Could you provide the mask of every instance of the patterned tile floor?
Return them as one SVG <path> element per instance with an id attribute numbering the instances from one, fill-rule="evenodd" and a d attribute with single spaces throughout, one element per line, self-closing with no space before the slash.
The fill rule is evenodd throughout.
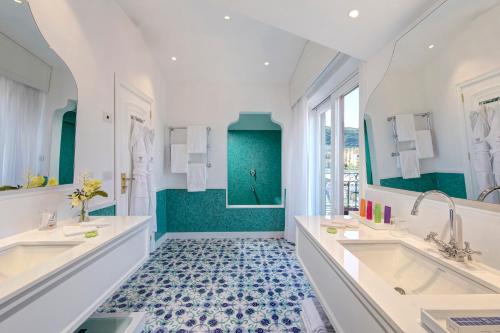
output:
<path id="1" fill-rule="evenodd" d="M 176 332 L 303 332 L 300 316 L 300 304 L 304 298 L 313 297 L 313 292 L 296 258 L 293 245 L 281 239 L 207 239 L 205 240 L 169 240 L 153 253 L 150 259 L 109 299 L 99 308 L 98 312 L 116 312 L 143 311 L 147 312 L 145 333 Z"/>

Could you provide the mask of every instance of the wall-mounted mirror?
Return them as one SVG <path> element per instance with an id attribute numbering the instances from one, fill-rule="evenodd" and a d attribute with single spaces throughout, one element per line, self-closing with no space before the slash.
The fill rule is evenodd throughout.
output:
<path id="1" fill-rule="evenodd" d="M 73 183 L 77 102 L 77 89 L 74 77 L 62 59 L 51 49 L 38 29 L 26 0 L 20 1 L 0 0 L 0 191 L 61 185 Z"/>
<path id="2" fill-rule="evenodd" d="M 465 1 L 459 0 L 448 0 L 435 9 L 419 24 L 397 42 L 391 64 L 385 76 L 368 101 L 365 120 L 367 183 L 393 188 L 421 192 L 433 189 L 440 190 L 454 197 L 475 200 L 500 184 L 500 64 L 500 44 L 497 39 L 500 34 L 500 0 Z M 484 201 L 498 204 L 500 196 L 494 190 Z"/>
<path id="3" fill-rule="evenodd" d="M 271 113 L 240 113 L 239 120 L 228 127 L 228 179 L 227 200 L 228 206 L 282 206 L 282 127 L 271 119 Z"/>

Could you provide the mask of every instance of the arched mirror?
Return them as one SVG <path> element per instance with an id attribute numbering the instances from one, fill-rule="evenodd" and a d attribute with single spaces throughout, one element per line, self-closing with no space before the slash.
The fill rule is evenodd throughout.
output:
<path id="1" fill-rule="evenodd" d="M 448 0 L 435 8 L 429 15 L 397 42 L 391 64 L 385 76 L 368 101 L 365 120 L 367 175 L 368 184 L 378 185 L 391 188 L 419 192 L 430 190 L 440 190 L 455 198 L 500 203 L 500 195 L 494 190 L 500 183 L 500 45 L 497 41 L 500 33 L 500 0 L 464 1 Z M 480 195 L 492 191 L 486 198 Z"/>
<path id="2" fill-rule="evenodd" d="M 274 206 L 283 207 L 282 182 L 282 127 L 271 119 L 271 113 L 240 113 L 239 120 L 228 127 L 227 148 L 228 178 L 227 201 L 228 206 Z"/>
<path id="3" fill-rule="evenodd" d="M 0 0 L 0 191 L 5 191 L 54 186 L 73 183 L 74 175 L 75 143 L 77 104 L 77 89 L 75 80 L 71 72 L 62 59 L 51 49 L 38 29 L 33 17 L 27 1 Z"/>

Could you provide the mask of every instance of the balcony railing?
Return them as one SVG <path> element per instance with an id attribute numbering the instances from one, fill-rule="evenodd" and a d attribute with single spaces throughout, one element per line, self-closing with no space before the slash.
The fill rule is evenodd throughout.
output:
<path id="1" fill-rule="evenodd" d="M 344 173 L 344 214 L 348 214 L 349 211 L 355 211 L 359 210 L 359 171 L 350 171 L 346 170 Z"/>

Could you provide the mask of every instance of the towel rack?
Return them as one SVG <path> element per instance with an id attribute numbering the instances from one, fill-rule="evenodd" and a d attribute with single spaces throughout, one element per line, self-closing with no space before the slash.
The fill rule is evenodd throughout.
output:
<path id="1" fill-rule="evenodd" d="M 206 165 L 209 169 L 212 165 L 211 162 L 209 160 L 209 150 L 210 152 L 209 136 L 211 131 L 211 127 L 207 127 L 207 161 Z M 172 132 L 176 130 L 187 130 L 187 127 L 183 126 L 185 127 L 168 127 L 169 133 L 169 143 L 171 148 L 172 143 L 172 139 L 171 141 L 172 136 Z"/>
<path id="2" fill-rule="evenodd" d="M 392 122 L 393 136 L 394 143 L 395 147 L 395 152 L 391 152 L 391 157 L 396 157 L 400 156 L 400 152 L 399 145 L 397 129 L 396 122 L 396 116 L 392 116 L 387 118 L 387 121 Z M 417 113 L 413 115 L 416 117 L 426 117 L 427 125 L 427 129 L 430 130 L 432 129 L 430 115 L 431 117 L 431 112 L 427 112 L 423 113 Z"/>

